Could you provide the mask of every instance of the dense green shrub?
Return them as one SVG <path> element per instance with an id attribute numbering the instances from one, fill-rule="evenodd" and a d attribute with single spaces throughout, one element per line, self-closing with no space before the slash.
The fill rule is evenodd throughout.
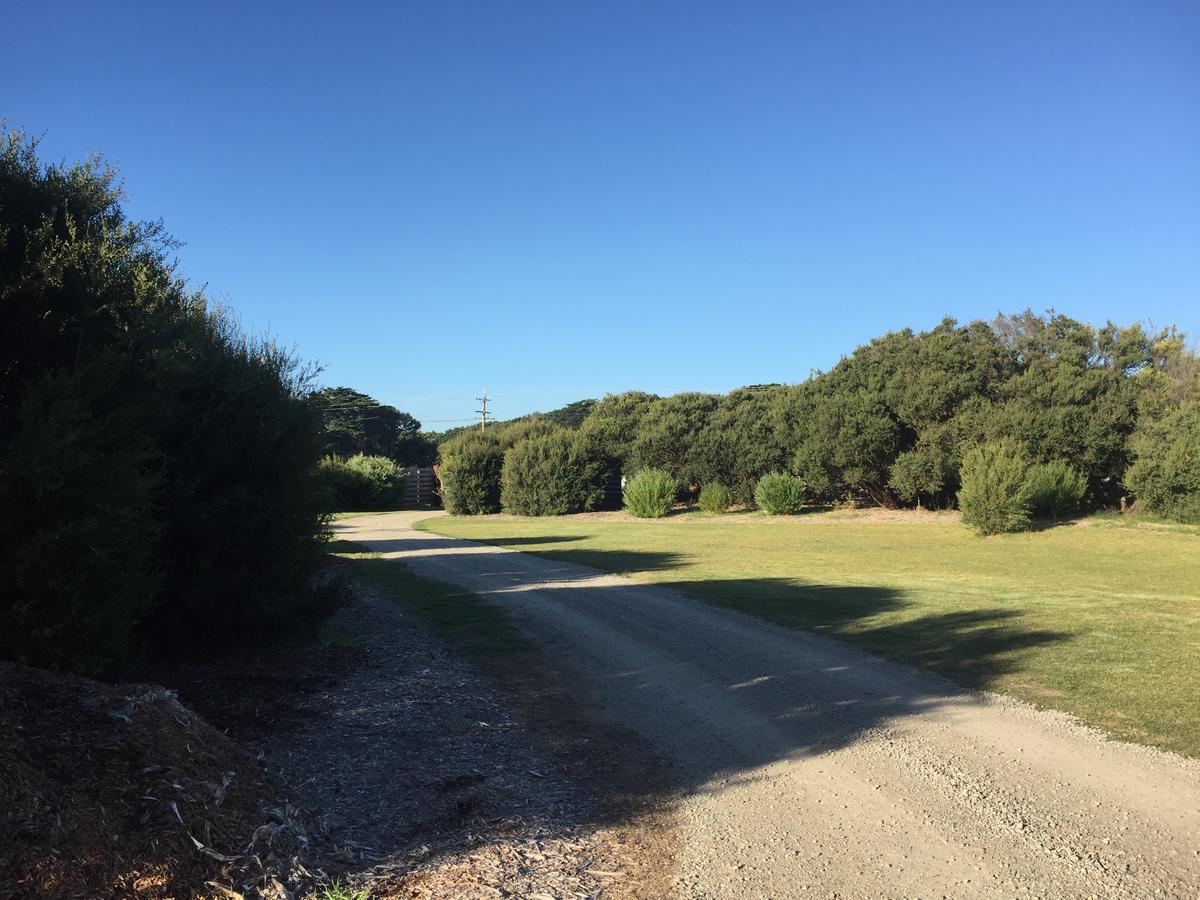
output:
<path id="1" fill-rule="evenodd" d="M 572 433 L 553 425 L 553 430 L 527 437 L 513 445 L 505 455 L 502 472 L 501 502 L 506 511 L 526 516 L 561 515 L 585 510 L 596 502 L 599 477 L 597 469 L 590 465 Z"/>
<path id="2" fill-rule="evenodd" d="M 721 514 L 727 512 L 732 504 L 732 498 L 730 492 L 720 483 L 713 482 L 704 485 L 699 493 L 698 504 L 701 510 L 713 514 Z"/>
<path id="3" fill-rule="evenodd" d="M 754 489 L 762 475 L 785 468 L 791 456 L 774 410 L 789 389 L 779 385 L 762 385 L 735 390 L 723 397 L 705 425 L 691 442 L 687 450 L 688 470 L 703 484 L 718 481 L 729 489 L 732 499 L 747 505 L 753 502 Z"/>
<path id="4" fill-rule="evenodd" d="M 1127 475 L 1127 483 L 1136 496 L 1138 507 L 1183 522 L 1200 524 L 1200 401 L 1191 401 L 1184 404 L 1151 426 L 1136 442 L 1136 458 Z"/>
<path id="5" fill-rule="evenodd" d="M 803 483 L 799 478 L 785 473 L 774 472 L 764 475 L 759 481 L 755 491 L 755 501 L 757 505 L 771 515 L 788 515 L 798 513 L 805 503 L 805 491 Z"/>
<path id="6" fill-rule="evenodd" d="M 32 144 L 13 131 L 0 137 L 0 475 L 0 656 L 38 665 L 111 673 L 139 649 L 174 655 L 269 638 L 319 610 L 326 600 L 312 588 L 322 557 L 324 516 L 316 468 L 320 453 L 320 421 L 308 401 L 309 374 L 294 358 L 270 343 L 248 339 L 226 317 L 208 310 L 203 295 L 190 290 L 169 264 L 172 244 L 159 226 L 127 221 L 113 172 L 97 162 L 71 167 L 41 166 Z"/>
<path id="7" fill-rule="evenodd" d="M 660 469 L 648 468 L 637 472 L 626 484 L 623 497 L 626 510 L 636 517 L 647 518 L 663 517 L 669 513 L 674 503 L 678 490 L 677 483 L 670 473 Z"/>
<path id="8" fill-rule="evenodd" d="M 609 394 L 593 406 L 580 426 L 580 434 L 589 455 L 604 461 L 610 472 L 619 473 L 630 468 L 628 462 L 638 426 L 650 406 L 659 399 L 656 395 L 635 391 L 620 394 Z"/>
<path id="9" fill-rule="evenodd" d="M 1009 440 L 975 447 L 964 455 L 961 473 L 962 486 L 957 494 L 963 522 L 984 535 L 1018 531 L 1028 528 L 1031 512 L 1026 476 L 1030 463 L 1023 447 Z"/>
<path id="10" fill-rule="evenodd" d="M 439 476 L 444 507 L 453 515 L 480 515 L 499 511 L 500 507 L 502 469 L 505 455 L 500 440 L 491 432 L 469 431 L 441 445 Z"/>
<path id="11" fill-rule="evenodd" d="M 1065 519 L 1077 513 L 1087 488 L 1087 478 L 1064 462 L 1058 460 L 1031 466 L 1026 476 L 1026 490 L 1028 495 L 1031 515 L 1038 519 Z"/>
<path id="12" fill-rule="evenodd" d="M 347 459 L 334 455 L 323 458 L 320 464 L 320 472 L 331 490 L 334 508 L 341 511 L 386 509 L 398 507 L 403 497 L 405 478 L 402 468 L 387 457 L 357 454 Z"/>
<path id="13" fill-rule="evenodd" d="M 559 433 L 563 429 L 548 418 L 540 415 L 533 415 L 526 418 L 500 426 L 495 431 L 499 438 L 502 448 L 506 451 L 526 439 Z"/>
<path id="14" fill-rule="evenodd" d="M 698 481 L 699 475 L 689 455 L 689 450 L 717 407 L 718 397 L 691 391 L 656 400 L 648 406 L 638 422 L 634 439 L 629 452 L 629 465 L 635 471 L 646 468 L 658 468 L 669 472 L 676 482 L 685 486 Z"/>

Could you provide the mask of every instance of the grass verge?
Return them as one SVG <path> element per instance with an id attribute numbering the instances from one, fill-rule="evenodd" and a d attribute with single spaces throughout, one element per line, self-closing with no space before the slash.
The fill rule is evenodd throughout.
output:
<path id="1" fill-rule="evenodd" d="M 833 511 L 786 519 L 724 521 L 719 517 L 690 517 L 648 522 L 581 517 L 526 519 L 514 517 L 438 518 L 419 523 L 424 530 L 496 544 L 670 586 L 700 600 L 846 640 L 874 653 L 942 673 L 965 685 L 999 691 L 1072 714 L 1116 736 L 1200 757 L 1200 538 L 1191 528 L 1127 527 L 1106 520 L 984 540 L 944 516 L 877 521 Z"/>
<path id="2" fill-rule="evenodd" d="M 441 638 L 475 653 L 487 656 L 511 656 L 527 652 L 533 646 L 517 629 L 503 611 L 471 593 L 449 584 L 416 576 L 401 562 L 383 559 L 364 546 L 353 542 L 337 540 L 330 543 L 328 552 L 350 563 L 353 578 L 376 589 L 414 616 Z"/>

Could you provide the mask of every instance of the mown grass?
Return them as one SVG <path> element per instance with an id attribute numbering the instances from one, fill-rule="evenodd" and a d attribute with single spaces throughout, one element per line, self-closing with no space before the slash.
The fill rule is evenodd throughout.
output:
<path id="1" fill-rule="evenodd" d="M 415 617 L 441 638 L 483 656 L 509 656 L 526 652 L 532 646 L 500 608 L 487 603 L 474 594 L 446 583 L 416 576 L 401 562 L 383 559 L 363 545 L 343 540 L 330 542 L 329 552 L 349 562 L 354 578 L 378 590 Z"/>
<path id="2" fill-rule="evenodd" d="M 881 655 L 940 672 L 968 686 L 993 689 L 1072 714 L 1114 735 L 1200 757 L 1200 537 L 1195 528 L 1132 525 L 1108 519 L 983 540 L 949 517 L 875 521 L 852 512 L 809 514 L 788 520 L 688 516 L 654 522 L 582 517 L 531 519 L 504 517 L 430 519 L 418 526 L 441 534 L 484 541 L 672 586 L 700 600 L 748 612 L 778 623 L 836 636 Z"/>

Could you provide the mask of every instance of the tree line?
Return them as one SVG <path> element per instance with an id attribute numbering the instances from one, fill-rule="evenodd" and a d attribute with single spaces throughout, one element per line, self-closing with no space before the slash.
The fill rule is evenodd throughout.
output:
<path id="1" fill-rule="evenodd" d="M 735 502 L 751 505 L 763 476 L 784 473 L 795 480 L 807 503 L 946 508 L 957 505 L 969 453 L 1002 443 L 1023 473 L 1038 464 L 1063 464 L 1078 482 L 1081 504 L 1090 510 L 1136 503 L 1142 509 L 1184 521 L 1200 521 L 1200 365 L 1175 327 L 1149 330 L 1140 324 L 1094 326 L 1051 311 L 1043 315 L 1027 311 L 962 325 L 949 317 L 927 332 L 895 331 L 861 346 L 831 369 L 794 385 L 756 385 L 722 395 L 688 392 L 666 397 L 635 391 L 608 395 L 594 405 L 576 430 L 568 430 L 535 417 L 487 436 L 475 432 L 455 437 L 440 447 L 449 506 L 463 512 L 532 509 L 511 486 L 506 504 L 502 489 L 521 480 L 516 464 L 507 465 L 506 451 L 516 449 L 523 468 L 572 472 L 585 483 L 569 497 L 536 481 L 542 496 L 555 496 L 554 508 L 586 509 L 600 494 L 596 482 L 653 468 L 668 473 L 683 496 L 696 497 L 705 485 L 721 485 Z M 470 502 L 454 502 L 464 491 L 456 479 L 461 471 L 471 471 Z"/>

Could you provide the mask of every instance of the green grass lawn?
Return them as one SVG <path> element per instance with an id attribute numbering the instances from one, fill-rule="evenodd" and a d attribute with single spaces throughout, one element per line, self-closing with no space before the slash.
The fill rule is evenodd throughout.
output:
<path id="1" fill-rule="evenodd" d="M 535 519 L 500 517 L 430 519 L 418 526 L 442 534 L 483 541 L 671 586 L 699 600 L 748 612 L 774 622 L 841 638 L 873 652 L 945 674 L 963 684 L 1000 691 L 1073 714 L 1114 735 L 1200 757 L 1200 529 L 1133 526 L 1111 519 L 983 540 L 949 517 L 932 515 L 917 521 L 834 512 L 783 520 L 746 516 L 723 518 L 686 515 L 656 522 L 587 516 Z"/>

